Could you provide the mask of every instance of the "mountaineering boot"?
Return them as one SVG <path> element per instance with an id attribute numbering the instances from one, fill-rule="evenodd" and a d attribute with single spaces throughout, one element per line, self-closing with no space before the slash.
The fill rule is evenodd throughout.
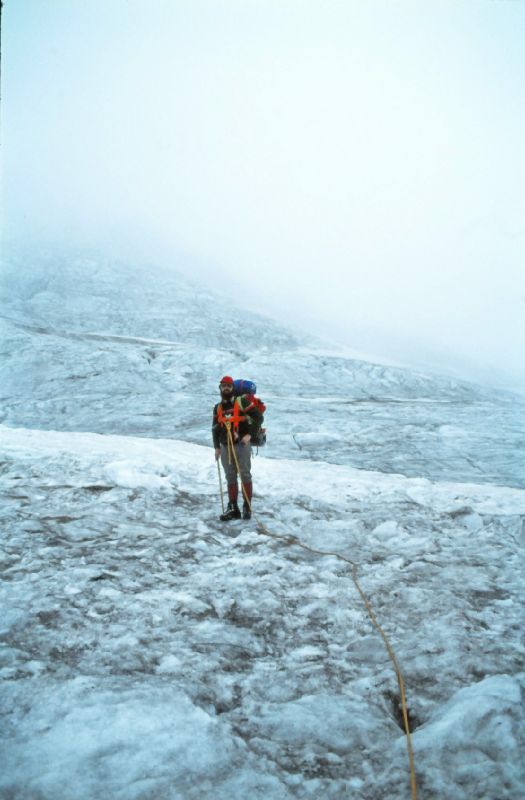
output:
<path id="1" fill-rule="evenodd" d="M 226 512 L 220 515 L 220 521 L 228 521 L 234 519 L 241 519 L 241 513 L 236 502 L 230 501 L 228 504 Z"/>
<path id="2" fill-rule="evenodd" d="M 252 482 L 247 480 L 243 485 L 243 497 L 244 495 L 243 513 L 242 515 L 243 519 L 247 520 L 251 519 L 251 503 L 253 491 Z"/>

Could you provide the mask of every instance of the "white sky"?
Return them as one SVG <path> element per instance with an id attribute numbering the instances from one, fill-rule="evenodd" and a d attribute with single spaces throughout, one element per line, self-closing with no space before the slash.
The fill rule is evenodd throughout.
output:
<path id="1" fill-rule="evenodd" d="M 4 219 L 8 235 L 24 242 L 51 239 L 74 245 L 116 246 L 181 264 L 181 257 L 230 289 L 236 301 L 303 322 L 355 346 L 407 362 L 456 367 L 468 374 L 525 386 L 525 3 L 508 0 L 426 0 L 422 2 L 359 0 L 4 0 L 2 35 L 2 107 Z"/>

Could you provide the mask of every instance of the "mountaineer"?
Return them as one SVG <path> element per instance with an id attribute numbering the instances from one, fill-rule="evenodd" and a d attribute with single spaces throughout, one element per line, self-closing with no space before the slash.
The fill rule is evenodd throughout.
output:
<path id="1" fill-rule="evenodd" d="M 242 519 L 251 519 L 252 484 L 251 469 L 251 443 L 258 440 L 264 416 L 260 409 L 265 407 L 251 394 L 235 395 L 234 380 L 229 376 L 224 376 L 221 380 L 219 386 L 221 401 L 214 406 L 213 413 L 212 432 L 216 461 L 220 458 L 225 472 L 228 491 L 228 505 L 226 511 L 220 517 L 221 522 L 241 518 L 241 512 L 238 506 L 238 496 L 237 463 L 239 468 L 242 487 L 243 503 Z"/>

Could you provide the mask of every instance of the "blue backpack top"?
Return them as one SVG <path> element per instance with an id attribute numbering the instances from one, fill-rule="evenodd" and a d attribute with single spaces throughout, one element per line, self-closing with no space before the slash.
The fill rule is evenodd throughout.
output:
<path id="1" fill-rule="evenodd" d="M 256 384 L 252 381 L 241 379 L 237 379 L 239 380 L 234 380 L 233 387 L 234 385 L 234 396 L 239 396 L 247 394 L 254 395 L 256 394 Z"/>

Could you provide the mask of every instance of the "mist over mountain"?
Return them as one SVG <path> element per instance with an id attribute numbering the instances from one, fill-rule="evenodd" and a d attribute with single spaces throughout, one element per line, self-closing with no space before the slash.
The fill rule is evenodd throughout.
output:
<path id="1" fill-rule="evenodd" d="M 400 689 L 393 665 L 353 581 L 356 573 L 395 651 L 404 676 L 418 788 L 434 800 L 479 797 L 513 800 L 524 792 L 525 776 L 519 766 L 523 647 L 520 637 L 523 582 L 520 544 L 525 517 L 523 399 L 466 382 L 356 359 L 350 353 L 236 306 L 227 293 L 218 294 L 174 271 L 93 255 L 19 251 L 2 264 L 0 415 L 1 624 L 0 675 L 3 680 L 0 795 L 14 799 L 69 800 L 72 785 L 79 800 L 119 797 L 123 800 L 342 800 L 405 800 L 411 792 Z M 220 523 L 221 494 L 210 436 L 212 406 L 218 397 L 218 379 L 226 373 L 255 380 L 267 408 L 268 443 L 253 460 L 253 519 Z"/>
<path id="2" fill-rule="evenodd" d="M 78 253 L 50 253 L 12 255 L 2 266 L 1 421 L 9 425 L 46 429 L 178 438 L 199 444 L 210 445 L 210 409 L 216 400 L 218 379 L 225 373 L 254 380 L 268 407 L 269 442 L 267 456 L 315 460 L 432 478 L 524 485 L 525 465 L 518 445 L 523 436 L 524 399 L 428 372 L 403 369 L 351 358 L 343 347 L 329 346 L 313 336 L 286 329 L 271 319 L 242 309 L 227 292 L 220 295 L 172 270 Z"/>
<path id="3" fill-rule="evenodd" d="M 2 7 L 2 259 L 0 270 L 0 800 L 402 800 L 428 800 L 515 800 L 525 797 L 523 749 L 525 460 L 524 81 L 525 2 L 264 0 L 154 0 L 7 0 Z M 212 410 L 223 374 L 255 381 L 266 408 L 267 444 L 252 458 L 253 507 L 236 520 L 211 441 Z"/>

